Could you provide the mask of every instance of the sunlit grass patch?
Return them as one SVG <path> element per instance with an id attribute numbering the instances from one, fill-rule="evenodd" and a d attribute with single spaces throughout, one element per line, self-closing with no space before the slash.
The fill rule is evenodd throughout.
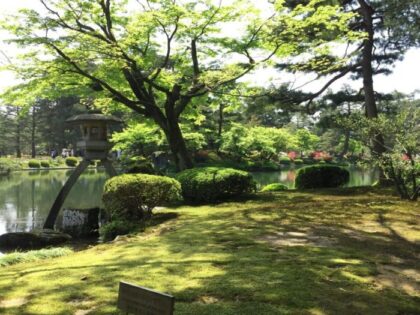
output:
<path id="1" fill-rule="evenodd" d="M 117 314 L 116 303 L 119 281 L 123 280 L 135 283 L 174 295 L 176 300 L 176 314 L 242 314 L 246 315 L 265 314 L 414 314 L 420 308 L 419 293 L 415 285 L 418 245 L 412 241 L 420 235 L 416 225 L 411 223 L 420 221 L 416 211 L 420 204 L 402 201 L 381 191 L 355 192 L 324 191 L 318 192 L 279 192 L 277 194 L 234 202 L 226 202 L 218 205 L 186 206 L 162 211 L 173 218 L 158 225 L 146 228 L 145 232 L 58 258 L 3 267 L 0 279 L 0 300 L 7 301 L 25 298 L 26 304 L 5 309 L 7 314 L 74 314 L 80 310 L 89 310 L 91 314 Z M 285 242 L 274 243 L 269 237 L 278 237 Z M 302 241 L 297 245 L 295 239 Z"/>

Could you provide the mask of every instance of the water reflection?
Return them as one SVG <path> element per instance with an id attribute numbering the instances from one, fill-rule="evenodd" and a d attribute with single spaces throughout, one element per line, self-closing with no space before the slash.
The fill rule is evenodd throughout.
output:
<path id="1" fill-rule="evenodd" d="M 13 231 L 26 231 L 35 228 L 41 227 L 55 198 L 72 171 L 60 170 L 54 171 L 44 171 L 16 172 L 7 177 L 0 177 L 0 234 Z M 103 186 L 106 179 L 105 173 L 95 170 L 89 170 L 82 175 L 71 191 L 63 207 L 78 208 L 88 208 L 100 205 Z"/>

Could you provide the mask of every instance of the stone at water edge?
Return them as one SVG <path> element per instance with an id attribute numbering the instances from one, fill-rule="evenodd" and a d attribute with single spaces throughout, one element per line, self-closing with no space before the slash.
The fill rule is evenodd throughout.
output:
<path id="1" fill-rule="evenodd" d="M 98 236 L 99 223 L 101 212 L 103 213 L 100 208 L 96 207 L 97 208 L 83 209 L 63 209 L 63 217 L 62 224 L 60 230 L 70 235 L 75 238 L 81 238 L 85 237 Z"/>
<path id="2" fill-rule="evenodd" d="M 54 245 L 59 245 L 65 243 L 71 239 L 70 235 L 52 230 L 45 229 L 43 230 L 35 230 L 31 232 L 13 232 L 0 235 L 0 248 L 9 249 L 36 249 Z"/>

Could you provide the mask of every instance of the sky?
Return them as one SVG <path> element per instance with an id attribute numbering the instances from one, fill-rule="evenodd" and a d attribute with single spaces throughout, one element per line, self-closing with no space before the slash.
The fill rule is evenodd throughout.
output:
<path id="1" fill-rule="evenodd" d="M 379 92 L 391 92 L 396 90 L 405 93 L 412 93 L 416 90 L 420 90 L 420 49 L 411 49 L 405 56 L 404 60 L 396 63 L 393 73 L 389 76 L 379 75 L 374 78 L 375 89 Z M 282 74 L 273 69 L 265 69 L 252 74 L 244 78 L 244 80 L 254 85 L 262 85 L 279 84 L 288 81 L 295 81 L 294 86 L 300 86 L 310 81 L 314 78 L 307 75 L 295 77 L 288 75 Z M 18 0 L 10 1 L 0 0 L 0 18 L 14 13 L 21 8 L 42 8 L 38 0 Z M 10 86 L 17 83 L 12 73 L 3 71 L 0 71 L 0 92 Z M 344 77 L 333 85 L 331 89 L 337 90 L 344 84 L 348 84 L 357 90 L 361 88 L 361 82 L 352 82 L 348 77 Z M 0 32 L 0 51 L 5 51 L 9 54 L 13 54 L 15 51 L 2 41 L 7 38 L 6 34 Z M 316 81 L 305 86 L 305 91 L 316 91 L 323 85 L 323 81 Z M 262 9 L 264 9 L 263 0 L 251 0 Z M 0 60 L 5 59 L 0 56 Z"/>

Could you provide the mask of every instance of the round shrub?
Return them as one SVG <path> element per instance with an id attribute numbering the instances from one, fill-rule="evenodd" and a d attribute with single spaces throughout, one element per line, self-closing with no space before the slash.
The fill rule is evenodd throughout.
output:
<path id="1" fill-rule="evenodd" d="M 11 171 L 16 169 L 20 168 L 20 165 L 19 165 L 15 162 L 14 161 L 7 158 L 0 158 L 0 175 L 5 175 L 10 174 Z"/>
<path id="2" fill-rule="evenodd" d="M 315 165 L 313 166 L 305 167 L 299 170 L 296 177 L 295 182 L 295 186 L 297 189 L 318 188 L 327 188 L 338 187 L 346 184 L 349 180 L 350 175 L 349 171 L 343 168 L 337 166 L 327 165 Z"/>
<path id="3" fill-rule="evenodd" d="M 283 191 L 288 190 L 288 187 L 286 185 L 279 183 L 274 183 L 267 185 L 260 191 L 264 192 L 268 192 Z"/>
<path id="4" fill-rule="evenodd" d="M 141 173 L 144 174 L 152 174 L 152 175 L 156 174 L 156 170 L 154 168 L 153 164 L 147 159 L 143 157 L 132 157 L 128 158 L 124 158 L 121 163 L 122 169 L 124 173 L 133 174 Z"/>
<path id="5" fill-rule="evenodd" d="M 104 207 L 111 221 L 118 219 L 123 220 L 138 220 L 150 218 L 154 207 L 178 200 L 180 199 L 181 187 L 180 183 L 176 180 L 168 177 L 144 174 L 123 174 L 125 175 L 116 176 L 108 180 L 105 184 L 103 196 Z"/>
<path id="6" fill-rule="evenodd" d="M 179 173 L 176 177 L 182 185 L 182 194 L 185 199 L 192 202 L 213 202 L 223 200 L 231 197 L 235 197 L 247 193 L 254 192 L 256 188 L 255 182 L 249 173 L 229 168 L 209 167 L 202 168 L 189 169 Z"/>
<path id="7" fill-rule="evenodd" d="M 41 161 L 40 163 L 41 167 L 45 168 L 49 168 L 50 167 L 50 163 L 47 161 Z"/>
<path id="8" fill-rule="evenodd" d="M 100 227 L 99 231 L 100 237 L 102 241 L 109 241 L 113 240 L 119 235 L 124 235 L 128 234 L 132 232 L 136 229 L 136 225 L 133 223 L 129 221 L 121 220 L 116 220 L 108 223 Z"/>
<path id="9" fill-rule="evenodd" d="M 65 164 L 70 167 L 75 167 L 78 163 L 78 159 L 75 157 L 67 157 L 65 160 Z"/>
<path id="10" fill-rule="evenodd" d="M 283 165 L 290 165 L 291 163 L 291 159 L 288 157 L 282 157 L 279 159 L 279 163 Z"/>
<path id="11" fill-rule="evenodd" d="M 41 167 L 41 163 L 39 161 L 35 160 L 31 160 L 27 162 L 29 163 L 28 164 L 29 168 L 39 168 Z"/>

